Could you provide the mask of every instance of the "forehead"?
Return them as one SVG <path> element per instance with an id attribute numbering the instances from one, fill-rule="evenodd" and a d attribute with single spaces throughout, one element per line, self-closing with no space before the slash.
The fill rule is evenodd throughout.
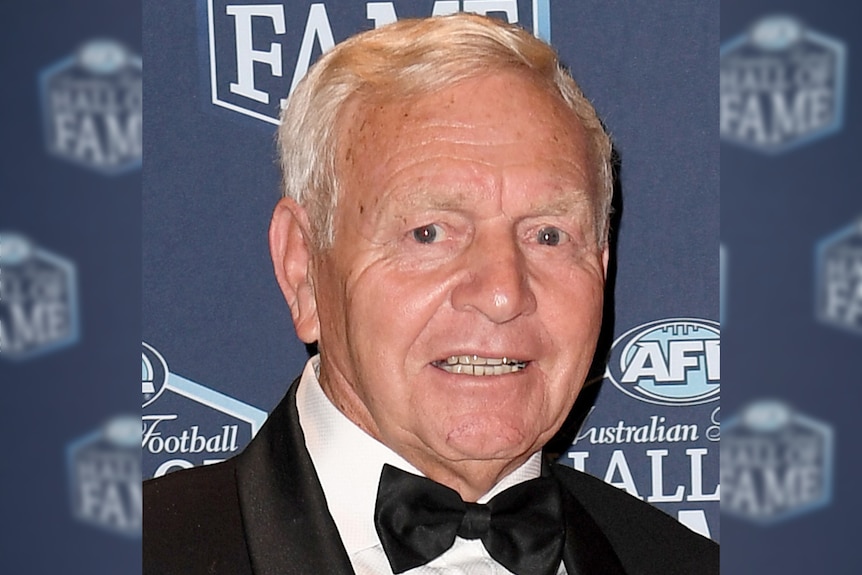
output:
<path id="1" fill-rule="evenodd" d="M 543 190 L 576 189 L 585 191 L 593 188 L 592 161 L 585 131 L 578 118 L 557 95 L 540 86 L 529 75 L 508 72 L 474 78 L 427 94 L 399 99 L 357 100 L 350 105 L 341 123 L 339 158 L 344 190 L 357 187 L 367 194 L 384 194 L 388 185 L 396 186 L 401 182 L 434 188 L 442 186 L 461 196 L 479 186 L 501 186 L 504 179 L 511 185 L 539 185 Z"/>

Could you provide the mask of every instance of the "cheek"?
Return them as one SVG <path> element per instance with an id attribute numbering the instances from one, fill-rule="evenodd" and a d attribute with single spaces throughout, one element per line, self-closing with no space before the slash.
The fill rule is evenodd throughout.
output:
<path id="1" fill-rule="evenodd" d="M 604 276 L 600 261 L 590 262 L 561 272 L 553 266 L 537 267 L 534 276 L 536 285 L 540 291 L 540 297 L 553 317 L 559 318 L 563 321 L 568 320 L 576 323 L 593 320 L 601 315 L 604 289 Z"/>
<path id="2" fill-rule="evenodd" d="M 445 275 L 434 273 L 405 273 L 396 266 L 382 263 L 370 267 L 363 274 L 356 276 L 349 286 L 350 300 L 351 329 L 357 333 L 375 334 L 378 338 L 385 337 L 396 340 L 395 347 L 402 348 L 412 344 L 435 315 L 447 305 L 449 289 Z M 372 326 L 376 331 L 368 330 Z"/>
<path id="3" fill-rule="evenodd" d="M 601 278 L 591 273 L 586 276 L 582 273 L 556 281 L 541 293 L 537 298 L 543 311 L 543 323 L 556 352 L 562 360 L 559 364 L 560 369 L 577 370 L 586 370 L 591 362 L 602 321 L 603 298 L 604 284 Z"/>

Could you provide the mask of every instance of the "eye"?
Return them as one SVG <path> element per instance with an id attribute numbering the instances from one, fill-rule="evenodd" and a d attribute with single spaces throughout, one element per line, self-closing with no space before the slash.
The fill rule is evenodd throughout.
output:
<path id="1" fill-rule="evenodd" d="M 422 244 L 431 244 L 438 240 L 438 237 L 442 237 L 442 230 L 438 224 L 428 224 L 419 227 L 412 230 L 412 235 L 415 241 Z"/>
<path id="2" fill-rule="evenodd" d="M 538 231 L 536 239 L 540 245 L 555 246 L 559 245 L 562 239 L 562 233 L 558 228 L 552 227 L 543 227 Z"/>

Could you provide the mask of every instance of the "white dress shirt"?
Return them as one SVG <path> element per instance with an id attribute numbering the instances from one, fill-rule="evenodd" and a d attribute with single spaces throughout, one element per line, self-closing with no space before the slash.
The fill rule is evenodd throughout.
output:
<path id="1" fill-rule="evenodd" d="M 323 489 L 328 506 L 350 560 L 357 575 L 392 575 L 392 571 L 384 552 L 374 525 L 374 511 L 380 473 L 385 463 L 418 475 L 424 475 L 393 451 L 367 434 L 340 412 L 324 394 L 318 382 L 319 356 L 314 356 L 306 365 L 297 389 L 297 409 L 307 448 Z M 404 575 L 503 575 L 511 573 L 490 557 L 480 540 L 468 540 L 456 537 L 454 545 L 443 554 L 427 564 L 408 571 Z M 479 500 L 484 503 L 501 491 L 516 484 L 539 476 L 541 472 L 541 453 L 536 453 Z M 557 575 L 566 575 L 562 561 Z"/>

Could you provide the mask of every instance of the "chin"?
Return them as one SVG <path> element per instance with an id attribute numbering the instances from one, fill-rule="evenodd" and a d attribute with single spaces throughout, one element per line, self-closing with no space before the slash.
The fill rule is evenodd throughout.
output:
<path id="1" fill-rule="evenodd" d="M 470 420 L 450 430 L 446 436 L 446 444 L 447 448 L 457 454 L 459 459 L 487 460 L 494 459 L 512 460 L 533 451 L 532 446 L 537 444 L 536 437 L 521 426 L 503 421 L 499 418 L 484 419 L 480 421 Z"/>

